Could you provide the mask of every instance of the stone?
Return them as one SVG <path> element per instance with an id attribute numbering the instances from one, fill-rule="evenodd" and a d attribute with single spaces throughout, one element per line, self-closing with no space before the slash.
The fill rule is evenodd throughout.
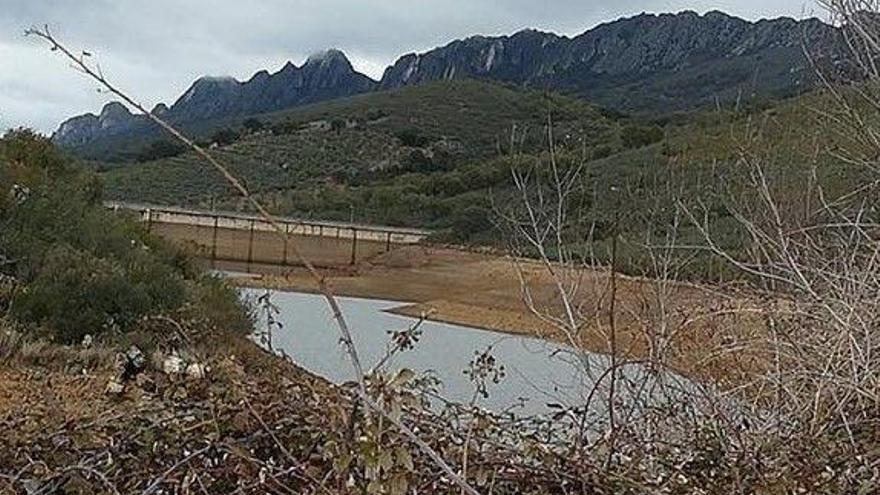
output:
<path id="1" fill-rule="evenodd" d="M 179 355 L 175 354 L 171 354 L 164 359 L 163 364 L 163 372 L 168 375 L 174 375 L 182 373 L 184 369 L 185 364 L 183 360 Z"/>
<path id="2" fill-rule="evenodd" d="M 186 372 L 187 376 L 193 379 L 200 380 L 205 378 L 207 373 L 207 367 L 200 363 L 190 363 L 186 368 Z"/>
<path id="3" fill-rule="evenodd" d="M 349 96 L 373 90 L 378 83 L 354 70 L 348 58 L 337 49 L 312 55 L 301 68 L 289 62 L 278 72 L 271 74 L 267 71 L 260 71 L 244 83 L 230 77 L 204 77 L 197 79 L 171 107 L 159 103 L 151 113 L 178 125 L 192 122 L 270 112 L 331 99 Z M 104 107 L 100 115 L 88 114 L 74 117 L 62 123 L 53 136 L 53 141 L 60 146 L 74 147 L 121 135 L 160 135 L 159 128 L 144 115 L 132 115 L 121 103 L 113 102 Z"/>
<path id="4" fill-rule="evenodd" d="M 109 380 L 105 388 L 105 393 L 108 395 L 121 395 L 124 391 L 125 387 L 123 383 L 118 379 L 114 378 L 114 379 Z"/>
<path id="5" fill-rule="evenodd" d="M 144 370 L 146 366 L 146 358 L 142 351 L 136 346 L 132 345 L 121 357 L 119 365 L 121 368 L 118 376 L 118 380 L 124 383 L 134 378 Z"/>

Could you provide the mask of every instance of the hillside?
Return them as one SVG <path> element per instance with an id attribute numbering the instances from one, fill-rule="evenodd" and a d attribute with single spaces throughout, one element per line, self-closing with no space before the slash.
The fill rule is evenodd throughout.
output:
<path id="1" fill-rule="evenodd" d="M 628 273 L 652 270 L 644 245 L 649 235 L 662 235 L 663 229 L 677 221 L 681 243 L 702 242 L 702 237 L 691 221 L 671 216 L 672 206 L 682 199 L 707 210 L 728 250 L 741 250 L 743 235 L 725 203 L 734 198 L 749 199 L 747 154 L 761 149 L 759 160 L 785 185 L 793 209 L 816 185 L 809 171 L 816 166 L 816 175 L 829 197 L 862 179 L 865 170 L 847 165 L 832 151 L 851 130 L 834 129 L 814 108 L 833 108 L 830 95 L 820 91 L 786 99 L 654 120 L 625 117 L 608 112 L 575 98 L 470 79 L 432 82 L 334 100 L 241 120 L 213 121 L 205 139 L 272 211 L 287 216 L 436 229 L 439 240 L 480 245 L 505 245 L 510 236 L 498 223 L 502 210 L 522 201 L 513 195 L 512 168 L 535 168 L 537 177 L 550 166 L 548 119 L 553 122 L 554 157 L 563 168 L 583 166 L 576 210 L 591 241 L 585 244 L 598 258 L 608 258 L 614 225 L 623 221 L 626 239 L 620 254 Z M 195 156 L 174 148 L 170 156 L 132 165 L 101 164 L 108 196 L 114 199 L 237 210 L 248 206 Z M 723 278 L 719 263 L 690 262 L 691 277 Z"/>
<path id="2" fill-rule="evenodd" d="M 559 414 L 521 419 L 512 412 L 497 415 L 473 402 L 427 407 L 441 385 L 432 373 L 422 377 L 405 368 L 398 371 L 380 366 L 371 370 L 364 395 L 379 404 L 369 409 L 348 384 L 334 386 L 246 339 L 259 312 L 246 308 L 223 283 L 202 274 L 183 254 L 157 240 L 138 225 L 101 207 L 100 193 L 90 176 L 74 169 L 44 140 L 22 130 L 0 140 L 0 313 L 0 452 L 0 478 L 9 493 L 185 493 L 197 490 L 206 493 L 448 493 L 459 492 L 439 466 L 438 458 L 458 469 L 468 459 L 465 479 L 484 494 L 563 493 L 575 484 L 587 493 L 693 492 L 695 488 L 713 493 L 875 493 L 878 440 L 874 395 L 869 394 L 845 427 L 823 427 L 814 435 L 805 435 L 801 428 L 766 429 L 760 421 L 774 403 L 758 394 L 779 369 L 768 380 L 750 357 L 769 362 L 779 354 L 749 340 L 764 333 L 764 325 L 751 328 L 739 314 L 733 323 L 695 332 L 692 322 L 725 312 L 724 291 L 714 286 L 706 293 L 712 300 L 681 308 L 664 305 L 677 299 L 658 298 L 672 331 L 655 324 L 654 280 L 621 281 L 623 299 L 634 303 L 619 312 L 647 341 L 674 336 L 702 358 L 723 357 L 750 387 L 732 386 L 731 381 L 682 387 L 680 379 L 656 380 L 657 370 L 622 379 L 619 405 L 630 429 L 614 445 L 625 453 L 651 449 L 651 457 L 625 455 L 605 468 L 598 463 L 614 450 L 600 445 L 579 446 L 577 427 L 595 404 L 604 403 L 606 390 L 587 380 L 590 369 L 575 368 L 584 394 L 603 394 L 578 406 L 548 403 Z M 504 377 L 505 363 L 497 364 L 491 345 L 462 370 L 484 394 Z M 408 330 L 389 332 L 389 362 L 418 343 L 422 335 L 417 324 Z M 478 281 L 470 290 L 494 301 L 497 274 L 458 266 Z M 647 408 L 630 406 L 629 398 L 656 384 L 662 391 Z M 767 318 L 798 329 L 823 318 L 789 320 L 791 304 Z M 656 145 L 619 153 L 618 163 L 630 162 L 636 154 L 651 158 Z M 743 419 L 733 422 L 717 415 L 730 403 L 742 405 Z M 699 134 L 712 142 L 726 134 L 720 123 L 704 122 L 719 134 Z M 825 335 L 816 370 L 829 370 Z M 610 430 L 605 422 L 590 423 L 590 439 Z M 420 268 L 405 280 L 426 285 Z M 791 338 L 796 344 L 812 334 L 814 326 Z M 695 143 L 695 157 L 712 147 Z M 802 395 L 812 404 L 817 395 L 810 389 Z M 416 445 L 397 423 L 421 440 Z M 583 279 L 605 286 L 604 277 Z M 797 395 L 787 394 L 780 400 L 790 404 Z M 703 289 L 675 284 L 687 292 Z M 658 370 L 673 369 L 660 360 Z M 601 296 L 588 302 L 603 305 Z"/>
<path id="3" fill-rule="evenodd" d="M 151 112 L 178 125 L 202 123 L 213 119 L 235 117 L 313 103 L 369 91 L 375 87 L 375 82 L 354 70 L 348 58 L 339 51 L 331 50 L 311 57 L 300 67 L 289 62 L 273 75 L 263 69 L 247 81 L 241 82 L 229 77 L 201 77 L 170 107 L 160 103 Z M 144 115 L 132 115 L 124 105 L 114 102 L 106 105 L 99 115 L 87 114 L 63 122 L 52 138 L 57 144 L 73 149 L 98 141 L 105 141 L 120 137 L 155 138 L 160 132 Z"/>
<path id="4" fill-rule="evenodd" d="M 504 81 L 522 86 L 547 88 L 581 97 L 617 110 L 645 113 L 662 113 L 700 108 L 720 102 L 792 95 L 812 86 L 812 71 L 803 51 L 806 45 L 814 57 L 837 57 L 835 29 L 815 19 L 801 21 L 785 18 L 750 22 L 714 10 L 702 16 L 692 12 L 656 15 L 644 14 L 604 24 L 572 38 L 528 30 L 502 37 L 470 37 L 424 53 L 404 56 L 385 72 L 379 87 L 393 88 L 435 80 L 468 77 Z"/>
<path id="5" fill-rule="evenodd" d="M 547 119 L 551 119 L 558 139 L 592 154 L 608 154 L 623 147 L 622 134 L 626 122 L 609 116 L 580 100 L 534 92 L 524 92 L 494 84 L 471 81 L 454 81 L 365 95 L 262 116 L 257 131 L 246 131 L 233 142 L 214 151 L 228 162 L 254 192 L 272 196 L 271 203 L 279 212 L 339 219 L 356 219 L 406 225 L 447 223 L 459 200 L 461 206 L 485 205 L 484 193 L 476 203 L 466 193 L 481 191 L 506 179 L 508 171 L 498 158 L 510 152 L 512 135 L 517 151 L 535 153 L 547 149 Z M 191 153 L 151 162 L 112 168 L 103 173 L 109 197 L 116 199 L 198 205 L 230 201 L 231 191 Z M 285 204 L 303 195 L 311 198 L 307 203 Z"/>
<path id="6" fill-rule="evenodd" d="M 261 117 L 257 131 L 244 129 L 232 143 L 214 150 L 275 213 L 292 216 L 437 229 L 441 238 L 457 242 L 498 245 L 507 237 L 497 224 L 500 210 L 521 200 L 512 196 L 511 168 L 534 166 L 539 171 L 548 167 L 547 109 L 553 122 L 555 159 L 563 167 L 583 166 L 577 210 L 582 222 L 593 224 L 590 234 L 597 256 L 607 256 L 613 224 L 623 217 L 628 240 L 622 251 L 632 273 L 642 269 L 646 233 L 661 232 L 671 220 L 669 206 L 684 197 L 690 203 L 708 205 L 728 247 L 738 249 L 741 238 L 724 204 L 729 195 L 750 193 L 731 189 L 747 180 L 742 154 L 759 149 L 772 172 L 783 176 L 793 194 L 805 187 L 810 165 L 818 164 L 817 175 L 830 195 L 859 179 L 860 173 L 827 153 L 838 138 L 810 108 L 828 105 L 827 96 L 820 93 L 744 110 L 707 112 L 682 121 L 652 123 L 608 115 L 576 99 L 467 80 L 435 83 L 343 99 Z M 145 163 L 111 168 L 103 173 L 107 195 L 113 199 L 234 209 L 246 207 L 228 187 L 194 155 L 184 154 Z M 689 221 L 679 227 L 683 242 L 697 242 L 701 238 Z M 703 277 L 716 268 L 692 262 L 695 275 Z M 511 134 L 516 142 L 511 153 Z"/>
<path id="7" fill-rule="evenodd" d="M 617 111 L 647 115 L 657 115 L 708 108 L 720 104 L 751 102 L 799 94 L 814 87 L 813 69 L 804 52 L 804 45 L 816 61 L 839 62 L 843 52 L 836 28 L 814 19 L 799 21 L 787 18 L 751 22 L 716 11 L 701 15 L 686 11 L 676 14 L 640 15 L 603 24 L 572 38 L 531 30 L 500 37 L 473 36 L 420 54 L 411 53 L 399 58 L 377 82 L 355 71 L 346 55 L 334 49 L 310 58 L 300 67 L 290 63 L 274 74 L 262 70 L 245 82 L 226 77 L 201 77 L 170 107 L 160 103 L 153 112 L 195 134 L 217 126 L 217 120 L 242 120 L 251 115 L 287 109 L 359 94 L 449 80 L 476 79 L 568 94 Z M 89 114 L 66 120 L 53 135 L 56 142 L 84 157 L 126 159 L 124 150 L 153 141 L 161 133 L 143 116 L 132 115 L 118 103 L 109 103 L 99 115 Z"/>
<path id="8" fill-rule="evenodd" d="M 507 157 L 512 150 L 519 154 L 541 156 L 548 151 L 547 121 L 553 121 L 555 144 L 559 153 L 590 162 L 591 175 L 622 184 L 632 182 L 627 173 L 641 162 L 652 162 L 644 169 L 658 171 L 667 163 L 725 162 L 736 158 L 738 150 L 749 140 L 748 129 L 760 127 L 764 138 L 779 147 L 798 149 L 811 134 L 802 124 L 818 117 L 807 110 L 821 96 L 815 95 L 737 111 L 708 112 L 685 120 L 655 122 L 617 117 L 576 99 L 469 80 L 433 83 L 337 100 L 255 117 L 248 126 L 214 128 L 214 137 L 227 133 L 230 142 L 213 150 L 243 176 L 253 192 L 285 192 L 315 188 L 339 193 L 384 184 L 397 184 L 437 192 L 455 193 L 454 189 L 474 190 L 509 182 Z M 106 169 L 103 175 L 108 193 L 114 199 L 178 204 L 206 205 L 231 194 L 220 179 L 204 173 L 204 164 L 190 153 L 132 165 L 92 164 Z M 468 173 L 495 176 L 491 181 L 459 180 Z M 370 218 L 362 219 L 396 223 L 391 219 Z M 298 212 L 320 214 L 320 210 L 305 209 Z M 224 121 L 217 125 L 230 126 L 236 121 Z"/>
<path id="9" fill-rule="evenodd" d="M 226 281 L 208 274 L 184 253 L 150 234 L 137 220 L 104 209 L 95 177 L 73 166 L 46 138 L 22 129 L 0 136 L 0 321 L 0 491 L 5 494 L 189 493 L 197 486 L 202 493 L 322 493 L 346 495 L 365 492 L 402 494 L 429 486 L 431 494 L 455 491 L 432 460 L 395 429 L 376 428 L 372 417 L 403 418 L 433 452 L 464 440 L 504 446 L 471 454 L 472 465 L 514 465 L 521 475 L 492 484 L 496 493 L 513 495 L 535 487 L 544 492 L 558 491 L 559 482 L 541 473 L 541 456 L 524 450 L 515 464 L 506 459 L 516 444 L 488 430 L 466 435 L 451 424 L 464 414 L 451 407 L 449 415 L 430 410 L 410 371 L 374 370 L 373 376 L 395 377 L 370 397 L 382 398 L 381 416 L 376 416 L 346 386 L 337 386 L 296 366 L 289 358 L 259 347 L 258 303 L 240 296 Z"/>

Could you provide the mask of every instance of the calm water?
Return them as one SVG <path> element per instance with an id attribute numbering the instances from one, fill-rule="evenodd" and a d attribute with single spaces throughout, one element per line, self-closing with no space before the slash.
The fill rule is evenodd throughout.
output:
<path id="1" fill-rule="evenodd" d="M 474 387 L 464 372 L 475 355 L 491 347 L 491 353 L 505 369 L 506 375 L 500 382 L 489 387 L 489 397 L 478 402 L 481 406 L 499 412 L 511 408 L 522 416 L 550 412 L 549 403 L 577 406 L 583 404 L 583 397 L 589 392 L 590 382 L 575 361 L 585 356 L 599 368 L 607 364 L 607 357 L 587 353 L 577 356 L 558 345 L 542 340 L 435 322 L 424 322 L 420 328 L 423 333 L 415 348 L 398 355 L 391 365 L 392 370 L 405 367 L 417 372 L 432 372 L 442 383 L 441 396 L 452 401 L 466 403 L 472 398 Z M 288 354 L 298 365 L 335 383 L 341 383 L 355 378 L 347 356 L 340 343 L 338 331 L 326 302 L 321 296 L 287 292 L 273 292 L 271 300 L 280 310 L 278 318 L 285 327 L 273 333 L 274 346 Z M 350 298 L 340 298 L 340 303 L 352 331 L 356 346 L 366 369 L 372 368 L 384 354 L 389 342 L 388 332 L 408 329 L 418 321 L 412 318 L 390 314 L 384 311 L 402 305 L 398 302 Z M 266 291 L 246 288 L 243 295 L 254 299 Z"/>

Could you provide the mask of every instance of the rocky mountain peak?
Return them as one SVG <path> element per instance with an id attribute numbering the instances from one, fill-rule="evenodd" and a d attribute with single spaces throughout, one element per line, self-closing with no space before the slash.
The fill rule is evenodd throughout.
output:
<path id="1" fill-rule="evenodd" d="M 347 56 L 335 48 L 312 55 L 300 67 L 289 61 L 277 72 L 260 71 L 243 83 L 229 77 L 200 77 L 163 115 L 176 124 L 256 114 L 357 94 L 378 89 L 389 90 L 432 81 L 469 78 L 497 81 L 523 87 L 537 87 L 571 94 L 617 110 L 633 112 L 657 112 L 684 111 L 752 95 L 776 97 L 798 93 L 810 87 L 812 70 L 801 48 L 806 44 L 830 60 L 840 60 L 842 51 L 837 28 L 814 19 L 800 21 L 786 18 L 750 22 L 715 10 L 701 15 L 690 10 L 672 14 L 642 14 L 605 23 L 572 38 L 528 28 L 508 36 L 472 36 L 423 53 L 404 55 L 386 69 L 379 83 L 355 71 Z M 100 117 L 88 114 L 70 120 L 61 125 L 55 137 L 61 145 L 77 145 L 118 132 L 136 131 L 140 128 L 129 121 L 138 120 L 122 108 L 110 107 Z"/>
<path id="2" fill-rule="evenodd" d="M 105 105 L 102 109 L 100 116 L 101 119 L 109 119 L 129 117 L 132 115 L 126 106 L 121 103 L 117 102 L 110 102 Z"/>
<path id="3" fill-rule="evenodd" d="M 691 10 L 672 14 L 642 14 L 602 24 L 571 39 L 537 31 L 523 31 L 508 37 L 471 37 L 425 53 L 405 55 L 386 71 L 380 83 L 384 90 L 436 80 L 463 78 L 489 79 L 524 86 L 548 88 L 580 96 L 613 108 L 629 111 L 683 110 L 710 104 L 717 98 L 722 100 L 735 99 L 739 94 L 788 95 L 807 87 L 810 66 L 801 50 L 804 43 L 817 47 L 830 46 L 837 30 L 826 24 L 782 18 L 768 21 L 750 22 L 715 10 L 702 15 Z"/>
<path id="4" fill-rule="evenodd" d="M 76 146 L 85 144 L 95 139 L 98 127 L 98 116 L 88 113 L 70 119 L 62 123 L 53 135 L 53 140 L 61 145 L 72 146 Z"/>
<path id="5" fill-rule="evenodd" d="M 165 114 L 169 109 L 167 105 L 163 103 L 158 103 L 160 104 L 155 105 L 153 109 L 151 110 L 151 114 L 158 116 L 161 116 Z"/>
<path id="6" fill-rule="evenodd" d="M 283 67 L 277 72 L 280 73 L 284 73 L 295 72 L 300 70 L 300 68 L 292 62 L 291 61 L 287 61 Z"/>
<path id="7" fill-rule="evenodd" d="M 251 84 L 264 82 L 271 77 L 270 73 L 266 70 L 261 70 L 254 74 L 245 84 Z"/>
<path id="8" fill-rule="evenodd" d="M 136 124 L 137 118 L 122 104 L 118 102 L 110 102 L 103 107 L 99 115 L 87 114 L 76 117 L 63 123 L 55 133 L 54 138 L 57 142 L 68 143 L 72 145 L 79 145 L 87 143 L 100 137 L 110 137 L 127 132 Z"/>
<path id="9" fill-rule="evenodd" d="M 356 72 L 345 54 L 338 50 L 328 50 L 308 58 L 301 68 L 288 61 L 278 72 L 271 74 L 265 70 L 259 71 L 244 83 L 227 76 L 218 77 L 208 76 L 199 78 L 185 91 L 171 107 L 157 106 L 153 113 L 179 124 L 275 111 L 294 106 L 346 96 L 372 90 L 376 83 L 364 75 Z M 151 132 L 156 130 L 145 117 L 132 115 L 123 105 L 113 102 L 104 107 L 99 117 L 89 114 L 73 118 L 63 123 L 55 133 L 54 140 L 64 146 L 78 146 L 100 139 L 124 133 Z"/>
<path id="10" fill-rule="evenodd" d="M 133 122 L 134 117 L 127 107 L 118 102 L 111 102 L 104 106 L 101 113 L 98 118 L 98 124 L 100 129 L 115 133 L 121 132 L 128 128 Z"/>
<path id="11" fill-rule="evenodd" d="M 353 69 L 349 59 L 343 52 L 337 49 L 329 49 L 327 50 L 310 55 L 307 59 L 304 67 L 319 65 L 324 67 L 337 65 Z"/>
<path id="12" fill-rule="evenodd" d="M 724 12 L 717 10 L 712 10 L 705 13 L 703 17 L 708 20 L 715 21 L 723 21 L 732 20 L 743 21 L 740 19 L 738 19 Z"/>
<path id="13" fill-rule="evenodd" d="M 176 104 L 185 103 L 195 99 L 201 99 L 214 97 L 219 92 L 234 90 L 238 85 L 238 81 L 231 77 L 225 76 L 207 76 L 197 79 L 185 93 L 180 98 Z"/>

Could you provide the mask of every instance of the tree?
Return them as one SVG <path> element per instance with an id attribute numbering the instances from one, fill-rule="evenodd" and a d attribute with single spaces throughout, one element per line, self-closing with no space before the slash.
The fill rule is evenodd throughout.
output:
<path id="1" fill-rule="evenodd" d="M 245 120 L 242 124 L 245 130 L 251 133 L 259 132 L 265 128 L 265 124 L 260 120 L 252 117 Z"/>
<path id="2" fill-rule="evenodd" d="M 338 134 L 339 133 L 346 128 L 347 124 L 346 120 L 341 118 L 333 118 L 330 123 L 330 127 L 332 131 Z"/>
<path id="3" fill-rule="evenodd" d="M 647 126 L 634 124 L 625 126 L 621 132 L 621 136 L 624 148 L 639 148 L 661 141 L 664 136 L 664 132 L 662 128 L 655 125 Z"/>
<path id="4" fill-rule="evenodd" d="M 430 144 L 430 139 L 417 128 L 407 128 L 397 133 L 398 138 L 404 146 L 415 147 L 424 147 Z"/>
<path id="5" fill-rule="evenodd" d="M 0 164 L 3 164 L 11 179 L 22 185 L 30 187 L 35 187 L 52 177 L 69 173 L 70 169 L 65 158 L 55 147 L 49 138 L 40 135 L 29 129 L 21 128 L 7 132 L 0 141 Z"/>
<path id="6" fill-rule="evenodd" d="M 168 140 L 162 139 L 153 142 L 149 145 L 137 155 L 137 161 L 151 161 L 178 156 L 182 154 L 186 151 L 186 148 L 178 143 Z"/>
<path id="7" fill-rule="evenodd" d="M 232 144 L 237 141 L 240 137 L 240 133 L 228 127 L 215 132 L 212 136 L 211 141 L 221 146 L 226 146 Z"/>
<path id="8" fill-rule="evenodd" d="M 474 240 L 474 238 L 485 237 L 495 228 L 493 221 L 492 211 L 484 206 L 472 205 L 464 208 L 455 210 L 452 215 L 451 224 L 454 236 L 456 240 L 466 242 Z"/>

